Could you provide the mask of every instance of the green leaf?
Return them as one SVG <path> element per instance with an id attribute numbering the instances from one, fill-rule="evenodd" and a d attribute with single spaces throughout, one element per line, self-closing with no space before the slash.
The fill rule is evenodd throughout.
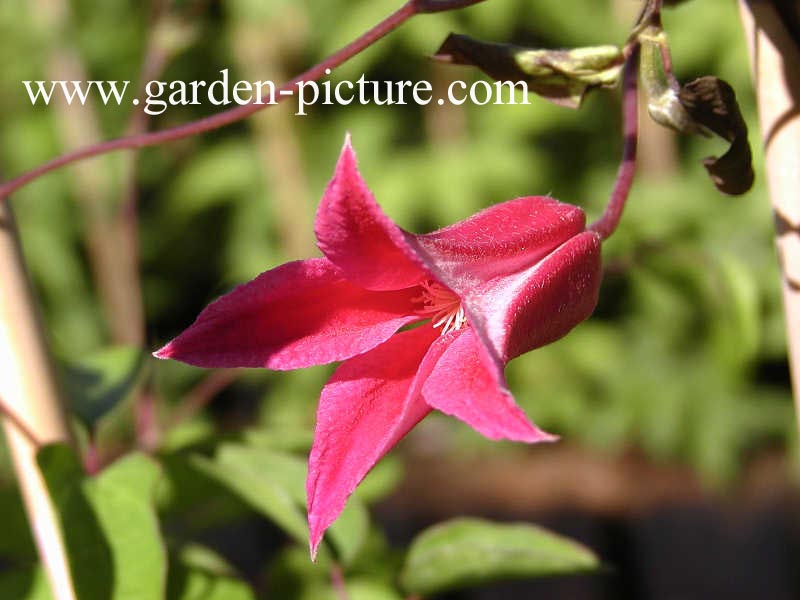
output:
<path id="1" fill-rule="evenodd" d="M 3 520 L 3 533 L 0 537 L 0 557 L 25 561 L 32 561 L 36 559 L 37 553 L 30 531 L 21 496 L 16 487 L 0 487 L 0 514 Z M 0 593 L 0 598 L 8 597 Z"/>
<path id="2" fill-rule="evenodd" d="M 402 583 L 409 592 L 425 595 L 505 578 L 533 578 L 593 571 L 601 565 L 592 551 L 577 543 L 533 525 L 523 524 L 497 524 L 482 520 L 465 518 L 452 520 L 433 527 L 420 534 L 411 545 L 401 576 Z"/>
<path id="3" fill-rule="evenodd" d="M 43 447 L 36 457 L 59 519 L 63 533 L 76 593 L 81 598 L 111 598 L 114 578 L 113 563 L 110 546 L 84 488 L 84 474 L 76 455 L 67 445 L 58 444 Z"/>
<path id="4" fill-rule="evenodd" d="M 258 511 L 281 527 L 302 545 L 308 544 L 308 531 L 305 511 L 306 499 L 305 483 L 306 473 L 306 462 L 293 455 L 275 451 L 269 448 L 245 446 L 237 444 L 225 444 L 220 447 L 214 461 L 198 456 L 194 458 L 195 465 L 227 487 Z M 365 506 L 357 499 L 351 498 L 342 514 L 330 529 L 330 539 L 333 543 L 343 564 L 347 565 L 355 558 L 367 535 L 369 520 Z"/>
<path id="5" fill-rule="evenodd" d="M 259 182 L 261 176 L 258 169 L 258 162 L 251 147 L 244 143 L 231 141 L 217 143 L 208 148 L 196 152 L 184 168 L 173 176 L 168 196 L 172 201 L 168 208 L 170 218 L 174 221 L 174 217 L 182 218 L 202 212 L 229 201 L 233 198 L 252 192 L 254 188 Z"/>
<path id="6" fill-rule="evenodd" d="M 21 568 L 0 572 L 0 598 L 6 599 L 33 600 L 52 600 L 49 584 L 43 569 L 39 565 L 31 568 Z"/>
<path id="7" fill-rule="evenodd" d="M 307 544 L 308 534 L 306 521 L 292 492 L 291 487 L 296 486 L 296 482 L 284 471 L 274 470 L 264 466 L 258 455 L 241 446 L 225 445 L 220 450 L 214 461 L 200 456 L 193 457 L 193 464 L 233 492 L 253 508 L 275 523 L 301 544 Z"/>
<path id="8" fill-rule="evenodd" d="M 64 367 L 66 389 L 72 410 L 91 430 L 100 419 L 109 412 L 133 390 L 144 362 L 145 355 L 139 348 L 122 346 L 108 348 L 77 361 L 67 363 Z"/>
<path id="9" fill-rule="evenodd" d="M 402 480 L 404 475 L 404 464 L 396 455 L 391 454 L 381 459 L 373 468 L 354 492 L 354 496 L 364 503 L 368 505 L 378 502 L 390 494 L 399 484 Z"/>
<path id="10" fill-rule="evenodd" d="M 232 567 L 213 551 L 202 546 L 192 544 L 182 547 L 177 557 L 171 561 L 167 596 L 168 600 L 251 600 L 255 597 L 250 586 L 237 577 Z"/>
<path id="11" fill-rule="evenodd" d="M 166 580 L 166 556 L 152 502 L 155 483 L 160 474 L 158 466 L 143 454 L 131 454 L 121 459 L 94 478 L 84 477 L 75 453 L 67 445 L 53 445 L 42 448 L 37 458 L 57 512 L 66 543 L 73 580 L 79 597 L 127 600 L 147 600 L 163 598 Z"/>
<path id="12" fill-rule="evenodd" d="M 328 530 L 328 534 L 337 551 L 339 560 L 343 565 L 348 566 L 354 561 L 363 546 L 369 530 L 369 515 L 364 505 L 358 499 L 351 497 L 341 514 Z"/>

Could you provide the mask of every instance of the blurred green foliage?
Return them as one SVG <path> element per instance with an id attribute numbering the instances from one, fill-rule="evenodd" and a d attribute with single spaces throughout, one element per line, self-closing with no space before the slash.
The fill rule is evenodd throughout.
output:
<path id="1" fill-rule="evenodd" d="M 86 198 L 100 193 L 100 222 L 119 210 L 133 189 L 138 197 L 146 350 L 152 351 L 188 325 L 208 301 L 276 264 L 316 253 L 311 235 L 314 211 L 347 131 L 351 133 L 362 173 L 389 216 L 411 231 L 430 230 L 464 218 L 479 209 L 515 196 L 545 194 L 585 207 L 590 219 L 600 213 L 613 183 L 621 149 L 618 93 L 594 92 L 576 113 L 531 97 L 531 105 L 441 107 L 314 106 L 301 118 L 290 105 L 272 108 L 250 120 L 210 134 L 140 152 L 135 168 L 123 154 L 93 160 L 87 175 L 68 168 L 24 188 L 12 200 L 52 346 L 69 373 L 115 345 L 92 260 L 100 250 L 87 241 L 96 215 Z M 508 367 L 509 384 L 520 404 L 541 427 L 606 454 L 638 446 L 656 460 L 686 462 L 716 485 L 733 481 L 749 452 L 767 446 L 790 447 L 794 437 L 777 269 L 746 53 L 734 3 L 687 1 L 664 15 L 678 77 L 684 80 L 710 73 L 728 80 L 737 92 L 756 155 L 757 186 L 742 198 L 719 196 L 699 162 L 705 155 L 718 154 L 722 144 L 646 129 L 640 170 L 624 220 L 604 249 L 605 279 L 597 314 L 562 341 L 514 360 Z M 68 135 L 72 108 L 32 107 L 20 81 L 58 78 L 53 69 L 68 50 L 88 79 L 129 81 L 137 91 L 147 50 L 157 47 L 163 59 L 160 80 L 214 80 L 227 67 L 233 79 L 286 79 L 325 57 L 400 5 L 393 0 L 285 0 L 174 1 L 154 26 L 151 3 L 132 0 L 61 0 L 54 3 L 2 0 L 0 14 L 0 175 L 14 176 L 58 154 L 88 131 Z M 318 395 L 331 367 L 289 373 L 246 372 L 228 393 L 247 414 L 226 412 L 222 421 L 250 427 L 246 436 L 223 428 L 205 413 L 167 433 L 162 441 L 158 510 L 167 523 L 167 538 L 178 540 L 168 586 L 172 598 L 192 598 L 210 582 L 223 588 L 210 597 L 251 597 L 226 571 L 181 550 L 181 537 L 256 510 L 303 538 L 301 464 L 293 454 L 307 450 Z M 429 80 L 442 91 L 451 79 L 475 80 L 478 72 L 439 65 L 427 59 L 451 30 L 486 40 L 553 48 L 624 43 L 635 3 L 591 0 L 490 0 L 467 10 L 419 17 L 335 72 L 332 80 Z M 369 551 L 389 574 L 398 562 L 379 533 L 359 525 L 358 540 L 333 541 L 339 559 L 347 565 L 351 598 L 395 598 L 391 575 L 368 578 L 358 558 Z M 147 358 L 143 375 L 103 360 L 102 368 L 131 383 L 149 382 L 166 413 L 207 373 L 180 364 Z M 325 565 L 310 565 L 302 546 L 291 546 L 268 567 L 270 580 L 290 597 L 321 598 L 332 595 Z M 120 418 L 132 429 L 131 395 L 115 387 L 116 398 L 128 404 L 108 414 L 103 398 L 82 400 L 112 449 L 120 447 Z M 101 139 L 118 136 L 128 128 L 133 106 L 95 106 L 89 119 Z M 207 104 L 172 108 L 148 122 L 156 130 L 219 111 Z M 381 498 L 399 478 L 395 462 L 365 481 L 364 502 Z M 455 451 L 506 451 L 451 421 Z M 0 553 L 25 566 L 32 556 L 28 539 L 17 548 L 0 541 Z M 29 571 L 25 579 L 32 594 L 41 587 L 41 573 Z M 19 507 L 14 489 L 6 489 L 0 503 Z M 244 453 L 248 459 L 233 461 L 242 472 L 230 468 L 230 452 Z M 266 471 L 258 465 L 277 460 L 287 468 Z M 262 484 L 279 496 L 252 496 Z"/>

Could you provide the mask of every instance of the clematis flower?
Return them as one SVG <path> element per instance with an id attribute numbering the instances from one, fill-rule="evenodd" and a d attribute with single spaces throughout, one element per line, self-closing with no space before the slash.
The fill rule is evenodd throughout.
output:
<path id="1" fill-rule="evenodd" d="M 503 375 L 505 363 L 518 355 L 557 340 L 590 315 L 596 305 L 600 276 L 600 237 L 586 228 L 583 210 L 547 197 L 524 197 L 498 204 L 452 226 L 421 236 L 402 230 L 382 212 L 357 170 L 356 159 L 348 138 L 317 213 L 315 231 L 324 257 L 291 262 L 267 271 L 207 306 L 190 327 L 156 353 L 159 358 L 171 358 L 202 367 L 261 367 L 284 370 L 344 360 L 322 390 L 307 478 L 307 497 L 311 552 L 314 557 L 324 532 L 340 514 L 349 496 L 374 464 L 434 408 L 466 423 L 486 437 L 532 443 L 556 439 L 533 425 L 514 401 Z"/>

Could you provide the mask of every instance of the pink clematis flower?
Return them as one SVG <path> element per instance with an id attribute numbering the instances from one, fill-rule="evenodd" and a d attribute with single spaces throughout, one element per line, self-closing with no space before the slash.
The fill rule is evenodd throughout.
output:
<path id="1" fill-rule="evenodd" d="M 516 356 L 559 339 L 591 314 L 596 304 L 600 278 L 600 237 L 586 228 L 583 210 L 547 197 L 524 197 L 498 204 L 452 226 L 422 236 L 402 230 L 382 212 L 361 177 L 348 139 L 317 213 L 315 231 L 324 257 L 288 263 L 266 272 L 207 306 L 189 328 L 155 354 L 161 358 L 171 358 L 202 367 L 261 367 L 284 370 L 344 360 L 322 390 L 308 472 L 307 495 L 311 553 L 314 557 L 324 532 L 339 515 L 349 496 L 375 463 L 433 409 L 457 417 L 490 439 L 505 439 L 531 443 L 556 439 L 533 425 L 515 403 L 503 377 L 504 365 Z"/>

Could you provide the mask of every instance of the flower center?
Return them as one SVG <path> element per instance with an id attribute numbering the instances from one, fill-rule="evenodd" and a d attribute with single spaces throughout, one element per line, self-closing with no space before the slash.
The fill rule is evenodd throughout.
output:
<path id="1" fill-rule="evenodd" d="M 441 335 L 457 330 L 464 326 L 467 322 L 466 316 L 460 300 L 454 293 L 439 283 L 431 281 L 424 281 L 419 285 L 422 289 L 422 294 L 412 300 L 421 305 L 417 310 L 418 314 L 430 319 L 434 328 L 442 328 Z"/>

